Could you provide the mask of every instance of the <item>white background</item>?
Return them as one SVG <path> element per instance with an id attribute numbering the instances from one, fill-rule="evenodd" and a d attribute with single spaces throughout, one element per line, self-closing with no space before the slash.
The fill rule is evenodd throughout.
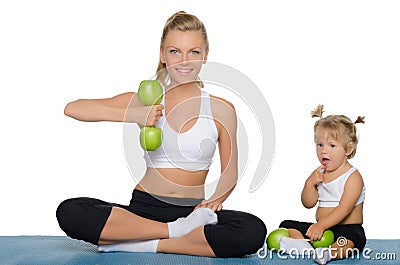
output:
<path id="1" fill-rule="evenodd" d="M 314 121 L 308 113 L 320 103 L 326 106 L 326 114 L 344 114 L 354 119 L 359 115 L 366 115 L 366 124 L 359 126 L 360 142 L 356 156 L 350 161 L 363 175 L 367 189 L 364 220 L 368 238 L 400 238 L 400 231 L 395 217 L 398 199 L 399 174 L 397 169 L 399 144 L 399 116 L 397 91 L 400 86 L 400 8 L 397 1 L 276 1 L 272 2 L 232 1 L 38 1 L 1 1 L 0 6 L 0 179 L 0 235 L 65 235 L 58 226 L 55 216 L 57 205 L 64 199 L 77 196 L 89 196 L 120 203 L 128 203 L 135 183 L 126 164 L 123 149 L 123 124 L 106 122 L 94 123 L 79 122 L 63 115 L 63 109 L 68 102 L 80 98 L 110 97 L 119 93 L 136 90 L 140 81 L 154 74 L 158 60 L 159 40 L 164 22 L 172 13 L 181 10 L 197 15 L 205 24 L 209 33 L 210 49 L 209 60 L 226 64 L 244 73 L 259 86 L 269 105 L 275 122 L 276 144 L 275 157 L 270 171 L 262 186 L 254 193 L 248 192 L 252 172 L 249 170 L 225 204 L 225 208 L 248 211 L 261 217 L 271 232 L 284 219 L 313 221 L 315 209 L 307 210 L 301 206 L 300 194 L 304 181 L 318 164 L 314 149 L 312 128 Z M 247 135 L 256 135 L 258 129 L 248 125 Z M 242 122 L 247 119 L 239 112 Z M 258 158 L 253 154 L 252 161 Z"/>

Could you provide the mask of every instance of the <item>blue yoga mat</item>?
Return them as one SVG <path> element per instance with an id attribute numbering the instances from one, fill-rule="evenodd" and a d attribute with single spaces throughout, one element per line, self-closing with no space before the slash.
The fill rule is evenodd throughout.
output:
<path id="1" fill-rule="evenodd" d="M 156 265 L 168 264 L 179 265 L 211 264 L 216 265 L 237 265 L 288 264 L 315 264 L 311 258 L 295 258 L 288 255 L 279 255 L 268 251 L 265 258 L 260 258 L 256 255 L 247 256 L 242 258 L 213 258 L 184 255 L 156 253 L 123 253 L 119 252 L 111 253 L 99 253 L 94 245 L 82 241 L 76 240 L 63 236 L 0 236 L 0 265 L 96 265 L 143 265 L 147 264 Z M 366 249 L 357 256 L 349 259 L 333 261 L 329 264 L 400 264 L 400 240 L 384 240 L 372 239 L 367 241 Z"/>

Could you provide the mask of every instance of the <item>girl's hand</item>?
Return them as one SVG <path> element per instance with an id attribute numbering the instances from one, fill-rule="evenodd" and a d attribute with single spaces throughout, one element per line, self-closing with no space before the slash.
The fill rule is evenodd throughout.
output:
<path id="1" fill-rule="evenodd" d="M 325 231 L 325 227 L 318 223 L 314 223 L 316 224 L 311 225 L 308 230 L 307 229 L 306 235 L 311 241 L 312 242 L 321 239 L 324 231 Z"/>
<path id="2" fill-rule="evenodd" d="M 315 170 L 313 172 L 309 177 L 308 179 L 311 184 L 315 186 L 321 183 L 323 183 L 324 179 L 324 171 L 326 167 L 327 166 L 322 165 Z"/>
<path id="3" fill-rule="evenodd" d="M 222 203 L 221 203 L 217 201 L 213 201 L 203 200 L 200 204 L 195 207 L 195 209 L 202 208 L 211 208 L 215 213 L 215 211 L 219 211 L 223 209 Z"/>

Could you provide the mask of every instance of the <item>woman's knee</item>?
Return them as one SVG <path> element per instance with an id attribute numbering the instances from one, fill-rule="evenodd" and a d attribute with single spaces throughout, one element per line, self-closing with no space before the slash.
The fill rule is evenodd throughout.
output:
<path id="1" fill-rule="evenodd" d="M 264 245 L 264 243 L 267 231 L 266 227 L 263 221 L 256 216 L 247 213 L 237 212 L 234 215 L 230 216 L 231 221 L 221 225 L 219 230 L 216 226 L 215 231 L 210 231 L 215 235 L 211 237 L 216 241 L 212 243 L 209 242 L 212 247 L 217 257 L 240 257 L 246 255 L 255 253 L 258 249 Z M 212 226 L 210 226 L 211 230 Z"/>
<path id="2" fill-rule="evenodd" d="M 70 216 L 74 216 L 74 208 L 75 210 L 74 203 L 74 199 L 67 199 L 60 203 L 56 211 L 56 217 L 61 228 L 66 224 L 64 223 L 69 223 L 66 221 L 72 217 Z"/>
<path id="3" fill-rule="evenodd" d="M 110 214 L 112 206 L 106 203 L 96 199 L 81 197 L 83 198 L 78 198 L 68 199 L 62 202 L 58 207 L 56 211 L 57 219 L 60 227 L 66 234 L 72 238 L 83 240 L 95 244 L 97 244 L 99 237 L 104 225 Z"/>
<path id="4" fill-rule="evenodd" d="M 247 250 L 245 254 L 250 254 L 255 253 L 258 249 L 264 245 L 264 242 L 267 234 L 267 230 L 265 225 L 263 221 L 259 218 L 256 216 L 252 215 L 248 215 L 246 218 L 246 224 L 245 222 L 244 232 L 242 237 L 238 243 L 239 244 L 243 245 L 243 248 Z"/>
<path id="5" fill-rule="evenodd" d="M 56 217 L 60 227 L 66 234 L 72 237 L 73 237 L 74 232 L 73 232 L 75 228 L 79 227 L 78 218 L 79 214 L 77 213 L 81 210 L 79 208 L 81 207 L 79 202 L 80 198 L 74 198 L 72 199 L 67 199 L 60 203 L 56 211 Z"/>

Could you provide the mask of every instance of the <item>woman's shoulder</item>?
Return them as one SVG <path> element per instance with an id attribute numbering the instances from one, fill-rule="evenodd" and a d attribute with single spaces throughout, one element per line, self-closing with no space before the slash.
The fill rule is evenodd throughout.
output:
<path id="1" fill-rule="evenodd" d="M 220 97 L 213 95 L 210 94 L 210 99 L 212 107 L 228 107 L 234 111 L 235 111 L 235 108 L 233 104 L 229 101 L 221 97 Z"/>
<path id="2" fill-rule="evenodd" d="M 224 124 L 224 127 L 229 128 L 233 129 L 234 131 L 237 125 L 237 115 L 233 104 L 227 100 L 223 98 L 211 95 L 210 96 L 210 102 L 212 113 L 214 120 L 218 121 L 216 126 L 220 126 L 220 124 Z"/>

